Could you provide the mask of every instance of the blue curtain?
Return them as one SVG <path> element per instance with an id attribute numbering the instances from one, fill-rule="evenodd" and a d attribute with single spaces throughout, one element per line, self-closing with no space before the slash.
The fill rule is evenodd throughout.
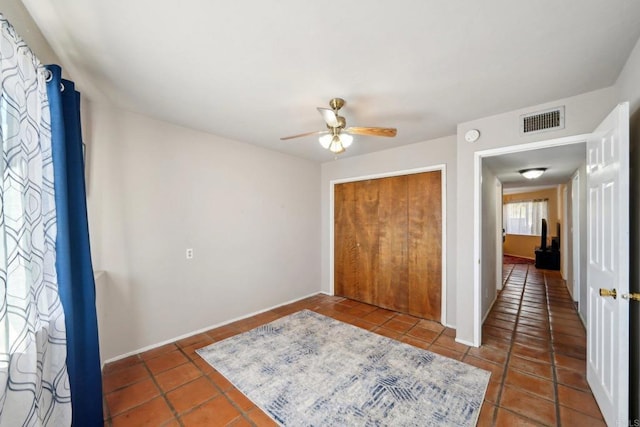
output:
<path id="1" fill-rule="evenodd" d="M 64 309 L 67 334 L 67 366 L 70 384 L 72 405 L 72 425 L 77 426 L 103 426 L 102 389 L 95 297 L 95 285 L 90 253 L 87 215 L 83 149 L 80 118 L 80 94 L 75 90 L 74 83 L 61 78 L 60 66 L 52 65 L 47 67 L 53 76 L 46 86 L 50 105 L 55 197 L 57 216 L 56 261 L 60 297 Z"/>

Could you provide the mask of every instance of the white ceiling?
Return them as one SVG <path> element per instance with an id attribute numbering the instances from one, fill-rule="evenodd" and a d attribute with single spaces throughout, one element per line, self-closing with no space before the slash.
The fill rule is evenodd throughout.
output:
<path id="1" fill-rule="evenodd" d="M 640 34 L 640 0 L 539 0 L 526 2 L 509 0 L 401 0 L 393 2 L 361 0 L 311 2 L 295 0 L 236 0 L 232 1 L 188 0 L 177 2 L 162 0 L 22 0 L 81 90 L 93 100 L 100 96 L 126 109 L 207 132 L 318 161 L 332 160 L 333 155 L 320 147 L 315 137 L 280 142 L 279 137 L 325 128 L 316 106 L 326 107 L 330 98 L 340 96 L 348 101 L 343 111 L 348 125 L 397 127 L 397 138 L 358 137 L 343 156 L 350 156 L 455 134 L 457 123 L 582 93 L 613 84 Z"/>
<path id="2" fill-rule="evenodd" d="M 483 164 L 493 171 L 502 183 L 504 189 L 508 189 L 557 185 L 569 182 L 573 174 L 586 160 L 586 143 L 578 143 L 569 145 L 505 154 L 498 156 L 483 158 Z M 523 169 L 540 167 L 547 169 L 541 177 L 534 180 L 529 180 L 521 176 L 518 171 Z"/>

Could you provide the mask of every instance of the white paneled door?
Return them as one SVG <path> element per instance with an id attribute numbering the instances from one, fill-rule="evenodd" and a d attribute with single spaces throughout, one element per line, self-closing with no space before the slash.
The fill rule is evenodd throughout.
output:
<path id="1" fill-rule="evenodd" d="M 587 351 L 587 375 L 588 381 L 608 426 L 626 426 L 628 421 L 629 378 L 629 300 L 625 298 L 629 290 L 629 124 L 628 102 L 617 106 L 592 134 L 587 142 L 587 200 L 588 228 L 587 232 L 588 256 L 587 284 L 588 288 Z"/>

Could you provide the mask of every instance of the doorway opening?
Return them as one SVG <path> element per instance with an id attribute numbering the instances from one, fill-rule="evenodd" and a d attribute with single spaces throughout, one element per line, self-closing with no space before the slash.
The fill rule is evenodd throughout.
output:
<path id="1" fill-rule="evenodd" d="M 509 146 L 477 152 L 474 159 L 475 194 L 474 221 L 477 225 L 474 230 L 474 259 L 483 260 L 475 265 L 474 278 L 474 305 L 477 316 L 475 320 L 474 341 L 480 344 L 482 340 L 482 322 L 490 310 L 498 291 L 497 283 L 501 281 L 502 269 L 497 269 L 498 261 L 497 236 L 502 234 L 502 214 L 498 217 L 496 197 L 502 199 L 502 192 L 498 193 L 494 184 L 498 179 L 503 187 L 503 191 L 520 179 L 519 170 L 532 165 L 532 161 L 546 162 L 548 170 L 544 179 L 539 179 L 535 186 L 519 184 L 530 189 L 536 186 L 565 184 L 571 182 L 571 178 L 586 160 L 584 149 L 588 135 L 578 135 L 513 146 Z M 562 157 L 557 153 L 573 154 L 574 161 L 572 170 L 567 171 L 566 166 L 562 164 Z M 556 176 L 551 172 L 555 169 L 562 170 L 562 175 Z"/>

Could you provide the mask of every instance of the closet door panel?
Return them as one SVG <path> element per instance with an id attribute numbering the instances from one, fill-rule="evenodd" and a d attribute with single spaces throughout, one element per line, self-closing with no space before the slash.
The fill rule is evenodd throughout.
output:
<path id="1" fill-rule="evenodd" d="M 335 272 L 335 294 L 394 310 L 411 314 L 424 318 L 441 321 L 442 253 L 442 222 L 441 171 L 339 184 L 335 186 L 334 250 Z"/>
<path id="2" fill-rule="evenodd" d="M 357 282 L 357 273 L 359 266 L 356 236 L 354 223 L 355 219 L 355 183 L 335 184 L 334 192 L 334 294 L 342 296 L 347 296 L 348 286 Z"/>
<path id="3" fill-rule="evenodd" d="M 377 298 L 377 277 L 379 257 L 379 243 L 378 239 L 379 233 L 378 208 L 379 204 L 379 187 L 378 180 L 356 181 L 355 192 L 355 208 L 354 223 L 358 260 L 357 278 L 351 298 L 374 305 Z"/>
<path id="4" fill-rule="evenodd" d="M 379 179 L 379 206 L 378 210 L 379 232 L 379 259 L 377 275 L 378 285 L 377 306 L 403 312 L 408 312 L 409 295 L 407 285 L 407 184 L 408 180 L 407 176 Z"/>
<path id="5" fill-rule="evenodd" d="M 441 171 L 408 175 L 408 277 L 409 313 L 420 317 L 440 321 L 441 317 L 442 259 L 442 208 L 441 185 Z"/>

